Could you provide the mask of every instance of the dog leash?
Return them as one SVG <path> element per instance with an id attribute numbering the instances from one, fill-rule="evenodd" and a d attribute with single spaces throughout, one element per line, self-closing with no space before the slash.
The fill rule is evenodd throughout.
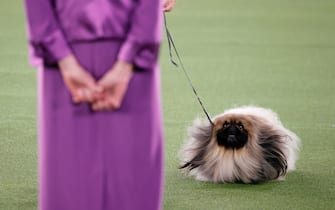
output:
<path id="1" fill-rule="evenodd" d="M 167 24 L 165 12 L 164 14 L 164 24 L 167 38 L 168 42 L 169 51 L 169 55 L 171 63 L 178 68 L 179 66 L 183 70 L 184 74 L 198 101 L 202 109 L 211 125 L 214 126 L 214 125 L 208 112 L 203 104 L 202 100 L 200 99 L 199 95 L 194 86 L 191 80 L 189 75 L 186 70 L 184 66 L 180 56 L 177 50 L 175 45 L 171 34 L 169 31 Z M 176 63 L 173 57 L 173 55 L 172 48 L 177 57 L 179 62 L 179 65 Z"/>

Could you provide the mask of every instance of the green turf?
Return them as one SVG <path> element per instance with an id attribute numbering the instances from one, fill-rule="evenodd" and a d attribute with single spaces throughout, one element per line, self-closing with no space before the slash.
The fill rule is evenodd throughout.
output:
<path id="1" fill-rule="evenodd" d="M 209 112 L 213 115 L 233 106 L 251 104 L 268 107 L 278 112 L 284 124 L 300 136 L 303 144 L 296 171 L 289 174 L 285 182 L 272 182 L 256 185 L 228 184 L 215 184 L 200 182 L 182 176 L 179 170 L 177 154 L 185 136 L 185 129 L 196 116 L 204 117 L 181 71 L 169 64 L 166 41 L 161 51 L 163 103 L 166 142 L 164 147 L 166 155 L 164 209 L 180 210 L 189 209 L 209 210 L 224 209 L 335 209 L 335 98 L 335 69 L 335 0 L 298 0 L 294 1 L 256 0 L 223 0 L 201 1 L 179 0 L 174 11 L 167 15 L 170 28 L 185 65 Z M 36 72 L 27 65 L 27 48 L 25 40 L 24 12 L 21 0 L 1 2 L 0 14 L 0 209 L 36 209 L 37 201 L 37 178 L 36 163 L 37 159 L 36 128 Z"/>

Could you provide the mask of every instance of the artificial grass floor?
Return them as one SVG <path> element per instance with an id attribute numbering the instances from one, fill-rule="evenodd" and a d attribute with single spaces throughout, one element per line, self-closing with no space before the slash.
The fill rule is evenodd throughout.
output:
<path id="1" fill-rule="evenodd" d="M 335 81 L 335 2 L 331 0 L 314 1 L 310 0 L 285 1 L 265 0 L 219 0 L 203 1 L 179 0 L 173 12 L 167 15 L 169 26 L 185 65 L 206 106 L 211 114 L 215 115 L 232 106 L 252 104 L 270 108 L 277 112 L 286 126 L 298 134 L 302 140 L 302 148 L 296 170 L 288 175 L 285 182 L 271 182 L 255 185 L 231 184 L 215 184 L 200 182 L 183 176 L 178 169 L 178 151 L 183 142 L 186 128 L 196 116 L 204 117 L 181 71 L 169 64 L 166 41 L 164 42 L 161 54 L 163 105 L 165 132 L 165 182 L 164 209 L 180 210 L 195 209 L 335 209 Z M 0 209 L 37 209 L 37 192 L 36 97 L 36 72 L 28 66 L 23 7 L 21 0 L 1 2 L 0 14 Z"/>

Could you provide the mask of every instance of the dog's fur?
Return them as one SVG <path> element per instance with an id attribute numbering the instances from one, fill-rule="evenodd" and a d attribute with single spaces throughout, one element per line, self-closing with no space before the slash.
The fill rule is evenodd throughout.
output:
<path id="1" fill-rule="evenodd" d="M 221 114 L 213 118 L 214 127 L 208 121 L 196 119 L 188 131 L 188 139 L 181 151 L 181 168 L 185 170 L 187 174 L 194 176 L 198 180 L 214 182 L 229 182 L 256 183 L 276 179 L 283 179 L 288 171 L 294 170 L 300 141 L 297 135 L 283 126 L 276 113 L 268 109 L 250 106 L 246 106 L 228 110 Z"/>

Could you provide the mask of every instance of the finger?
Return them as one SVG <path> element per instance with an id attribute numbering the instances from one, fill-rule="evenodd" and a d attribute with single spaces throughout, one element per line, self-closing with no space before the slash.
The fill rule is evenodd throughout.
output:
<path id="1" fill-rule="evenodd" d="M 102 110 L 111 110 L 115 109 L 115 104 L 114 106 L 115 102 L 114 95 L 110 94 L 106 94 L 102 100 L 99 100 L 96 106 L 97 109 Z"/>
<path id="2" fill-rule="evenodd" d="M 166 12 L 170 12 L 172 8 L 171 9 L 171 5 L 167 4 L 168 5 L 165 5 L 163 9 L 165 13 Z"/>
<path id="3" fill-rule="evenodd" d="M 76 103 L 80 103 L 80 96 L 78 96 L 77 90 L 73 89 L 69 89 L 72 100 L 72 102 L 78 104 Z"/>
<path id="4" fill-rule="evenodd" d="M 119 106 L 116 100 L 114 94 L 113 96 L 109 95 L 111 96 L 105 98 L 106 108 L 105 106 L 106 110 L 111 110 L 118 109 L 119 107 Z"/>
<path id="5" fill-rule="evenodd" d="M 91 102 L 92 96 L 92 92 L 91 94 L 88 87 L 87 89 L 87 85 L 85 85 L 87 82 L 87 80 L 82 78 L 85 78 L 85 76 L 79 78 L 81 78 L 82 79 L 74 78 L 70 79 L 65 81 L 72 97 L 73 102 L 76 103 L 87 102 Z"/>
<path id="6" fill-rule="evenodd" d="M 125 84 L 121 84 L 117 86 L 114 91 L 113 97 L 110 99 L 110 103 L 112 103 L 114 108 L 117 109 L 121 107 L 122 103 L 123 100 L 126 93 L 127 87 Z"/>
<path id="7" fill-rule="evenodd" d="M 168 4 L 170 5 L 167 5 L 164 9 L 165 12 L 169 12 L 172 11 L 173 7 L 173 4 Z"/>
<path id="8" fill-rule="evenodd" d="M 84 92 L 84 100 L 88 102 L 92 102 L 100 98 L 100 96 L 104 89 L 102 86 L 98 85 L 94 78 L 88 73 L 86 73 L 82 81 L 83 86 L 86 88 Z"/>
<path id="9" fill-rule="evenodd" d="M 103 99 L 105 97 L 104 88 L 99 85 L 96 85 L 100 87 L 98 88 L 94 90 L 93 89 L 92 96 L 92 102 L 98 101 Z"/>
<path id="10" fill-rule="evenodd" d="M 103 98 L 102 98 L 99 100 L 98 100 L 92 104 L 92 109 L 95 110 L 111 110 L 115 109 L 115 104 L 118 104 L 115 101 L 115 96 L 112 91 L 108 92 L 104 92 Z"/>
<path id="11" fill-rule="evenodd" d="M 110 111 L 115 109 L 116 107 L 115 108 L 114 104 L 112 100 L 106 100 L 105 104 L 105 108 L 104 106 L 105 110 Z"/>
<path id="12" fill-rule="evenodd" d="M 77 89 L 78 90 L 73 83 L 69 82 L 70 81 L 65 81 L 67 87 L 69 92 L 70 92 L 70 93 L 72 100 L 73 103 L 80 103 L 81 99 L 81 95 L 82 94 L 78 93 Z"/>
<path id="13" fill-rule="evenodd" d="M 100 111 L 102 106 L 101 105 L 101 101 L 98 101 L 92 104 L 92 109 L 96 111 Z"/>
<path id="14" fill-rule="evenodd" d="M 108 110 L 108 105 L 105 100 L 100 100 L 93 104 L 92 105 L 93 110 L 98 111 Z"/>
<path id="15" fill-rule="evenodd" d="M 83 96 L 84 94 L 83 100 L 86 102 L 93 102 L 94 96 L 94 95 L 93 91 L 87 88 L 83 88 Z"/>
<path id="16" fill-rule="evenodd" d="M 109 103 L 113 109 L 119 109 L 121 106 L 121 99 L 120 98 L 116 98 L 116 97 L 111 99 L 110 98 Z"/>
<path id="17" fill-rule="evenodd" d="M 94 91 L 87 87 L 80 87 L 82 88 L 77 88 L 73 95 L 74 97 L 72 98 L 76 99 L 76 102 L 91 102 L 91 103 L 97 100 L 102 97 L 102 94 L 100 93 L 95 93 Z"/>
<path id="18" fill-rule="evenodd" d="M 80 103 L 80 99 L 76 96 L 73 96 L 72 99 L 73 103 L 77 104 Z"/>
<path id="19" fill-rule="evenodd" d="M 94 88 L 93 86 L 92 89 L 92 90 L 96 92 L 97 93 L 102 93 L 104 90 L 103 86 L 99 85 L 100 84 L 95 84 Z"/>
<path id="20" fill-rule="evenodd" d="M 104 99 L 105 98 L 105 94 L 103 93 L 93 93 L 92 98 L 92 99 L 91 103 L 95 103 L 96 102 Z"/>
<path id="21" fill-rule="evenodd" d="M 88 102 L 92 102 L 92 97 L 93 99 L 92 93 L 89 89 L 85 88 L 78 88 L 75 95 L 79 102 L 83 102 L 81 103 Z"/>
<path id="22" fill-rule="evenodd" d="M 84 94 L 82 89 L 78 89 L 74 90 L 72 94 L 73 102 L 78 103 L 84 102 Z"/>
<path id="23" fill-rule="evenodd" d="M 175 2 L 175 0 L 168 0 L 170 1 L 166 1 L 164 5 L 164 7 L 163 7 L 165 12 L 169 12 L 173 9 Z"/>

